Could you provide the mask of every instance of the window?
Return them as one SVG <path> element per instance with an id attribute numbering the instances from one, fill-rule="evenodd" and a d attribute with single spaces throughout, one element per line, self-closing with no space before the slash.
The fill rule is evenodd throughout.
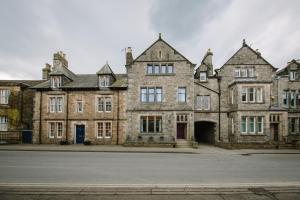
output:
<path id="1" fill-rule="evenodd" d="M 261 87 L 242 87 L 241 96 L 241 102 L 246 103 L 262 103 L 263 101 L 263 88 Z"/>
<path id="2" fill-rule="evenodd" d="M 178 90 L 178 102 L 186 102 L 186 88 L 184 87 L 179 87 Z"/>
<path id="3" fill-rule="evenodd" d="M 243 133 L 247 133 L 247 118 L 244 116 L 242 116 L 241 121 L 241 132 Z"/>
<path id="4" fill-rule="evenodd" d="M 49 97 L 49 112 L 52 113 L 59 112 L 63 112 L 64 103 L 63 98 L 64 97 Z"/>
<path id="5" fill-rule="evenodd" d="M 254 68 L 253 66 L 250 66 L 241 68 L 239 67 L 235 68 L 234 72 L 234 76 L 237 78 L 243 77 L 241 78 L 246 78 L 250 77 L 248 78 L 254 77 Z"/>
<path id="6" fill-rule="evenodd" d="M 99 83 L 100 87 L 108 87 L 110 83 L 110 81 L 109 77 L 101 76 L 99 76 L 99 81 L 100 85 Z"/>
<path id="7" fill-rule="evenodd" d="M 264 117 L 260 116 L 258 117 L 257 118 L 257 132 L 259 133 L 263 133 L 263 118 Z"/>
<path id="8" fill-rule="evenodd" d="M 162 74 L 166 74 L 167 72 L 167 67 L 164 63 L 162 66 L 161 64 L 161 72 Z"/>
<path id="9" fill-rule="evenodd" d="M 235 77 L 240 77 L 240 68 L 236 68 L 235 71 Z"/>
<path id="10" fill-rule="evenodd" d="M 152 74 L 153 72 L 153 65 L 147 65 L 147 74 Z"/>
<path id="11" fill-rule="evenodd" d="M 290 94 L 290 104 L 292 108 L 295 108 L 296 106 L 296 92 L 295 91 L 291 91 Z"/>
<path id="12" fill-rule="evenodd" d="M 246 134 L 262 134 L 264 131 L 264 117 L 262 116 L 242 116 L 241 119 L 241 133 Z"/>
<path id="13" fill-rule="evenodd" d="M 247 102 L 247 89 L 248 88 L 244 87 L 242 89 L 242 102 Z"/>
<path id="14" fill-rule="evenodd" d="M 207 76 L 206 72 L 200 72 L 200 81 L 203 82 L 207 81 L 207 77 L 205 76 Z"/>
<path id="15" fill-rule="evenodd" d="M 249 132 L 251 133 L 255 133 L 255 117 L 251 116 L 250 118 L 249 116 Z"/>
<path id="16" fill-rule="evenodd" d="M 83 104 L 82 100 L 77 100 L 76 106 L 77 110 L 76 108 L 77 112 L 83 112 Z"/>
<path id="17" fill-rule="evenodd" d="M 290 71 L 289 79 L 293 81 L 296 80 L 297 72 L 295 71 Z"/>
<path id="18" fill-rule="evenodd" d="M 112 97 L 97 97 L 97 111 L 100 112 L 111 112 L 112 110 Z"/>
<path id="19" fill-rule="evenodd" d="M 107 112 L 111 112 L 112 110 L 112 106 L 111 97 L 106 97 L 105 100 L 105 104 L 106 108 L 105 111 Z"/>
<path id="20" fill-rule="evenodd" d="M 160 116 L 141 116 L 140 121 L 140 129 L 141 133 L 161 133 L 162 131 L 162 117 Z"/>
<path id="21" fill-rule="evenodd" d="M 262 88 L 257 88 L 256 91 L 256 101 L 260 103 L 263 102 L 262 92 Z"/>
<path id="22" fill-rule="evenodd" d="M 168 66 L 167 70 L 168 68 L 167 73 L 172 74 L 170 73 L 174 73 L 174 69 L 173 64 L 168 64 Z"/>
<path id="23" fill-rule="evenodd" d="M 174 71 L 173 64 L 161 64 L 157 63 L 155 64 L 148 64 L 147 67 L 147 74 L 170 74 L 174 73 Z"/>
<path id="24" fill-rule="evenodd" d="M 247 69 L 246 68 L 242 68 L 241 71 L 241 77 L 248 77 L 247 74 Z"/>
<path id="25" fill-rule="evenodd" d="M 210 96 L 206 95 L 204 96 L 200 95 L 202 96 L 197 96 L 196 99 L 197 100 L 196 105 L 198 110 L 210 110 Z"/>
<path id="26" fill-rule="evenodd" d="M 96 134 L 97 138 L 103 138 L 103 137 L 107 138 L 111 138 L 112 136 L 112 122 L 102 121 L 104 122 L 98 122 L 96 123 L 97 127 L 96 130 Z"/>
<path id="27" fill-rule="evenodd" d="M 254 77 L 254 68 L 250 67 L 249 69 L 248 67 L 248 77 Z"/>
<path id="28" fill-rule="evenodd" d="M 8 129 L 8 121 L 7 116 L 0 116 L 0 131 L 7 131 Z"/>
<path id="29" fill-rule="evenodd" d="M 158 65 L 156 64 L 154 69 L 154 73 L 157 74 L 161 73 L 160 72 L 160 65 Z"/>
<path id="30" fill-rule="evenodd" d="M 52 88 L 60 88 L 61 86 L 61 77 L 59 76 L 52 76 L 51 78 L 51 82 Z"/>
<path id="31" fill-rule="evenodd" d="M 0 104 L 8 104 L 9 97 L 10 93 L 10 90 L 5 89 L 1 89 L 0 92 Z"/>
<path id="32" fill-rule="evenodd" d="M 157 102 L 162 102 L 162 88 L 160 87 L 143 87 L 142 89 L 141 87 L 141 91 L 140 98 L 141 102 L 146 102 L 144 103 L 148 102 L 152 103 Z"/>
<path id="33" fill-rule="evenodd" d="M 282 97 L 283 99 L 283 103 L 284 107 L 288 107 L 288 91 L 283 91 Z"/>
<path id="34" fill-rule="evenodd" d="M 248 88 L 249 98 L 249 102 L 255 102 L 255 89 L 253 88 Z"/>
<path id="35" fill-rule="evenodd" d="M 289 124 L 290 122 L 289 127 L 291 133 L 295 133 L 296 131 L 296 118 L 289 118 Z"/>
<path id="36" fill-rule="evenodd" d="M 56 138 L 62 138 L 63 132 L 63 126 L 62 122 L 49 122 L 48 125 L 48 134 L 49 138 L 55 138 L 55 134 L 56 136 Z"/>

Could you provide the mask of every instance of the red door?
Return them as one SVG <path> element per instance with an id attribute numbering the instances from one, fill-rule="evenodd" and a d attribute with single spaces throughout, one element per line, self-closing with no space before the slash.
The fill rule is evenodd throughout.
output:
<path id="1" fill-rule="evenodd" d="M 177 123 L 177 139 L 185 139 L 186 137 L 186 124 L 184 123 Z"/>

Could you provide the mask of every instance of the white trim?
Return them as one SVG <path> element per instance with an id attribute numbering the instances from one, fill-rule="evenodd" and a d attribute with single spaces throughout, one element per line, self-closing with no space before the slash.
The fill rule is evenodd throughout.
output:
<path id="1" fill-rule="evenodd" d="M 248 130 L 248 124 L 247 126 L 248 122 L 248 117 L 244 116 L 241 116 L 241 133 L 243 134 L 247 134 Z M 242 118 L 245 117 L 245 129 L 246 129 L 244 132 L 242 126 L 243 122 Z"/>
<path id="2" fill-rule="evenodd" d="M 249 116 L 249 133 L 254 134 L 256 133 L 256 117 L 254 116 Z M 253 131 L 251 131 L 251 124 L 250 126 L 251 122 L 251 118 L 253 118 Z"/>
<path id="3" fill-rule="evenodd" d="M 108 95 L 102 94 L 104 95 L 96 95 L 95 98 L 95 110 L 97 113 L 101 113 L 105 112 L 109 113 L 113 112 L 113 102 L 114 104 L 113 99 L 114 101 L 113 95 Z M 99 111 L 99 107 L 97 106 L 99 106 L 98 102 L 98 98 L 104 98 L 103 105 L 103 110 L 101 111 Z M 109 111 L 106 110 L 106 98 L 110 98 L 111 99 L 110 103 L 111 101 L 111 110 Z"/>
<path id="4" fill-rule="evenodd" d="M 48 138 L 53 139 L 55 138 L 60 139 L 63 137 L 64 133 L 64 122 L 62 121 L 47 121 L 47 128 Z M 62 125 L 62 135 L 60 136 L 58 136 L 58 123 L 61 123 Z M 51 125 L 49 124 L 54 123 L 54 132 L 52 137 L 51 135 Z"/>
<path id="5" fill-rule="evenodd" d="M 105 138 L 107 139 L 112 138 L 113 131 L 112 130 L 112 121 L 108 120 L 103 120 L 99 121 L 95 121 L 95 135 L 97 139 L 101 139 Z M 98 135 L 98 123 L 102 123 L 103 125 L 103 134 L 100 138 Z M 107 137 L 106 134 L 106 123 L 110 123 L 110 128 L 111 134 L 110 132 L 110 137 Z"/>
<path id="6" fill-rule="evenodd" d="M 264 132 L 264 117 L 262 116 L 257 116 L 257 124 L 258 128 L 257 126 L 257 133 L 263 134 Z M 259 119 L 258 121 L 259 117 L 262 119 L 262 123 L 261 121 L 262 127 L 261 126 L 262 130 L 261 128 L 262 131 L 260 132 L 258 131 L 259 129 Z"/>

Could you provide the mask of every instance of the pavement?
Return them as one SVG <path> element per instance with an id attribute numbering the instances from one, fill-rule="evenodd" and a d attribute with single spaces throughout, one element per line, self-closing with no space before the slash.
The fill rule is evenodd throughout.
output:
<path id="1" fill-rule="evenodd" d="M 36 144 L 6 144 L 4 145 L 0 145 L 0 151 L 42 151 L 65 152 L 117 152 L 122 153 L 122 152 L 126 153 L 130 152 L 135 153 L 171 153 L 194 154 L 225 154 L 232 155 L 236 154 L 241 155 L 265 154 L 300 154 L 300 149 L 233 149 L 235 150 L 225 149 L 210 145 L 200 144 L 198 149 L 190 148 L 181 148 L 159 147 L 126 147 L 119 145 L 58 145 L 40 144 L 42 145 Z"/>

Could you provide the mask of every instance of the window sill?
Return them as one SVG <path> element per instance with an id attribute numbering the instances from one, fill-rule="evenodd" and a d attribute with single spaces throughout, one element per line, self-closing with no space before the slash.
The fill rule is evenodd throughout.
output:
<path id="1" fill-rule="evenodd" d="M 257 77 L 258 76 L 255 76 L 251 77 L 235 77 L 235 79 L 256 79 Z"/>
<path id="2" fill-rule="evenodd" d="M 242 133 L 239 135 L 244 136 L 267 136 L 263 133 Z"/>
<path id="3" fill-rule="evenodd" d="M 165 74 L 162 73 L 158 74 L 146 74 L 146 76 L 174 76 L 177 74 L 173 73 L 167 73 Z"/>

